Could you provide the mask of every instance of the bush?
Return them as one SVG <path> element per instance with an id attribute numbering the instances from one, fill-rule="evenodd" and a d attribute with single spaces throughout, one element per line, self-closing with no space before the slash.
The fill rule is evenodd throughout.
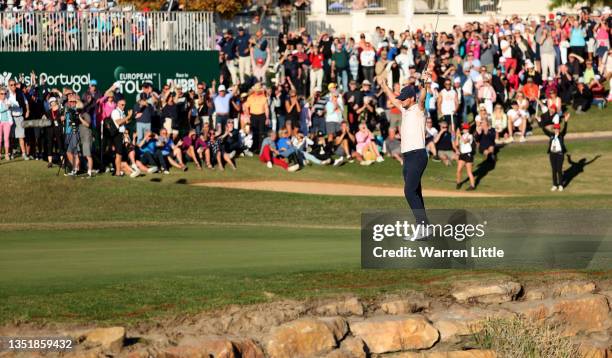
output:
<path id="1" fill-rule="evenodd" d="M 499 358 L 574 358 L 580 356 L 579 347 L 572 343 L 569 337 L 564 337 L 558 327 L 548 324 L 520 318 L 514 318 L 512 319 L 489 319 L 483 322 L 482 330 L 474 335 L 477 344 L 484 349 L 490 349 L 496 351 Z"/>

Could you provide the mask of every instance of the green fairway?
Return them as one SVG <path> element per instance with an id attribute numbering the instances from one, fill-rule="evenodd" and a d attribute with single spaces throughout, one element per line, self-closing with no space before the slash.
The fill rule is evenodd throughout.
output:
<path id="1" fill-rule="evenodd" d="M 233 303 L 244 304 L 286 298 L 309 298 L 348 292 L 364 295 L 413 289 L 430 291 L 462 277 L 465 272 L 440 270 L 359 270 L 359 228 L 361 212 L 368 209 L 408 209 L 403 197 L 376 197 L 376 186 L 402 186 L 400 165 L 391 160 L 365 168 L 352 163 L 339 168 L 313 166 L 296 173 L 268 169 L 254 158 L 241 158 L 236 172 L 199 171 L 175 172 L 168 176 L 150 175 L 133 180 L 105 175 L 92 179 L 56 177 L 56 169 L 48 170 L 42 162 L 0 162 L 0 273 L 0 324 L 18 321 L 107 322 L 135 323 L 140 320 L 217 308 Z M 568 147 L 574 160 L 599 158 L 590 164 L 576 169 L 571 183 L 564 193 L 550 193 L 550 171 L 544 143 L 516 144 L 502 149 L 496 167 L 481 178 L 478 191 L 514 195 L 507 197 L 481 198 L 425 198 L 428 208 L 612 208 L 612 192 L 610 188 L 612 143 L 608 140 L 568 142 Z M 197 187 L 184 184 L 208 180 L 302 180 L 371 185 L 370 196 L 329 196 Z M 454 190 L 454 167 L 446 168 L 440 163 L 430 162 L 424 178 L 425 189 Z"/>

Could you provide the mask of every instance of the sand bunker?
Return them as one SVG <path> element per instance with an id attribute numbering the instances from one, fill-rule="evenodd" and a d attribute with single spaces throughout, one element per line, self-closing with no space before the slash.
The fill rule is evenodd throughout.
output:
<path id="1" fill-rule="evenodd" d="M 353 184 L 345 184 L 305 181 L 212 181 L 195 183 L 192 185 L 220 188 L 268 191 L 308 194 L 350 196 L 376 196 L 403 197 L 403 188 L 399 187 L 387 187 Z M 422 194 L 426 197 L 502 197 L 507 195 L 476 192 L 438 190 L 434 189 L 424 189 Z"/>

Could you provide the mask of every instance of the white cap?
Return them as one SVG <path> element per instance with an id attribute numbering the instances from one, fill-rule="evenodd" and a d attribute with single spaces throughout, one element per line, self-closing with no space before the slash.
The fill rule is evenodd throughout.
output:
<path id="1" fill-rule="evenodd" d="M 601 78 L 601 76 L 600 75 L 595 75 L 594 79 L 595 78 L 598 82 Z"/>
<path id="2" fill-rule="evenodd" d="M 219 85 L 218 89 L 219 93 L 221 91 L 226 91 L 226 87 L 222 84 L 220 85 Z"/>
<path id="3" fill-rule="evenodd" d="M 431 88 L 434 89 L 440 88 L 439 87 L 439 86 L 437 82 L 432 82 L 431 84 Z"/>
<path id="4" fill-rule="evenodd" d="M 584 77 L 580 77 L 578 81 L 578 83 L 585 84 L 585 80 Z"/>
<path id="5" fill-rule="evenodd" d="M 460 83 L 461 81 L 462 80 L 458 77 L 455 77 L 454 82 L 456 83 Z"/>

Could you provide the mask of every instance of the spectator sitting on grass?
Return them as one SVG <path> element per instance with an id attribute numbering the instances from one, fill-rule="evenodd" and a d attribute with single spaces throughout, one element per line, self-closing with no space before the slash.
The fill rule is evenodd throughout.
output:
<path id="1" fill-rule="evenodd" d="M 209 127 L 205 126 L 201 133 L 198 137 L 195 144 L 195 150 L 198 157 L 199 161 L 209 169 L 213 168 L 211 164 L 210 157 L 210 151 L 208 147 L 208 137 Z"/>
<path id="2" fill-rule="evenodd" d="M 599 75 L 595 75 L 595 77 L 590 81 L 589 88 L 592 94 L 593 98 L 592 104 L 596 106 L 600 109 L 603 109 L 605 106 L 607 101 L 606 98 L 606 91 L 604 85 L 600 81 L 601 77 Z"/>
<path id="3" fill-rule="evenodd" d="M 380 162 L 384 161 L 383 157 L 380 154 L 371 131 L 367 127 L 366 122 L 361 122 L 359 126 L 359 131 L 355 134 L 356 144 L 356 151 L 363 159 L 360 164 L 363 165 L 369 165 L 374 161 L 367 158 L 371 157 L 375 158 L 376 162 Z"/>
<path id="4" fill-rule="evenodd" d="M 175 145 L 172 139 L 168 135 L 168 131 L 165 127 L 160 130 L 160 135 L 158 136 L 157 141 L 158 150 L 160 150 L 164 160 L 174 167 L 186 171 L 187 167 L 183 164 L 182 159 L 182 155 L 180 147 Z M 163 174 L 169 174 L 169 170 L 165 170 Z"/>
<path id="5" fill-rule="evenodd" d="M 476 129 L 475 141 L 477 142 L 479 152 L 488 160 L 495 161 L 495 145 L 496 133 L 494 129 L 490 127 L 489 122 L 490 121 L 486 120 L 481 122 L 481 126 Z"/>
<path id="6" fill-rule="evenodd" d="M 508 126 L 513 128 L 508 129 L 510 134 L 515 133 L 515 129 L 520 133 L 521 137 L 520 141 L 523 142 L 525 141 L 525 135 L 528 118 L 525 111 L 519 109 L 519 104 L 517 101 L 513 101 L 511 105 L 512 107 L 507 113 Z M 508 139 L 508 142 L 512 143 L 514 140 L 511 134 Z"/>
<path id="7" fill-rule="evenodd" d="M 403 159 L 401 154 L 401 150 L 400 143 L 401 145 L 399 134 L 395 127 L 390 127 L 389 130 L 387 139 L 385 141 L 386 154 L 395 159 L 403 166 Z"/>
<path id="8" fill-rule="evenodd" d="M 333 133 L 328 132 L 328 141 L 334 143 L 334 154 L 339 157 L 334 161 L 334 166 L 338 166 L 342 164 L 346 161 L 350 161 L 350 158 L 355 158 L 359 161 L 362 161 L 363 159 L 359 153 L 355 151 L 352 152 L 351 149 L 355 147 L 356 143 L 356 139 L 354 135 L 350 132 L 347 122 L 343 121 L 340 125 L 340 129 L 334 137 Z"/>
<path id="9" fill-rule="evenodd" d="M 126 129 L 123 134 L 123 140 L 121 154 L 122 152 L 121 159 L 120 172 L 119 176 L 124 176 L 125 172 L 132 178 L 138 177 L 141 173 L 136 163 L 136 149 L 134 144 L 131 138 L 128 130 Z M 136 140 L 136 132 L 133 139 Z"/>
<path id="10" fill-rule="evenodd" d="M 216 132 L 211 129 L 208 135 L 208 142 L 207 142 L 210 158 L 210 162 L 212 169 L 217 164 L 220 171 L 224 171 L 223 160 L 222 138 L 218 137 Z M 232 162 L 232 168 L 235 169 L 235 168 Z"/>
<path id="11" fill-rule="evenodd" d="M 190 158 L 195 164 L 198 170 L 202 170 L 200 163 L 196 154 L 195 147 L 197 137 L 195 129 L 191 129 L 187 135 L 181 140 L 177 144 L 181 149 L 182 153 L 187 157 L 185 158 Z"/>
<path id="12" fill-rule="evenodd" d="M 503 138 L 503 142 L 508 143 L 508 138 L 512 136 L 512 131 L 511 126 L 508 126 L 508 120 L 507 116 L 504 112 L 502 104 L 496 104 L 492 116 L 492 126 L 495 131 L 495 143 L 501 143 L 502 139 L 500 139 L 500 135 Z"/>
<path id="13" fill-rule="evenodd" d="M 577 85 L 573 100 L 573 107 L 577 114 L 582 114 L 589 110 L 593 101 L 593 96 L 590 90 L 585 83 L 584 78 L 580 78 Z"/>
<path id="14" fill-rule="evenodd" d="M 328 159 L 331 164 L 332 151 L 331 144 L 327 141 L 325 136 L 321 130 L 313 136 L 314 137 L 313 142 L 311 146 L 311 151 L 310 153 L 316 157 L 321 161 L 327 161 Z"/>
<path id="15" fill-rule="evenodd" d="M 239 132 L 240 138 L 240 143 L 242 155 L 253 157 L 253 148 L 252 150 L 253 142 L 253 136 L 251 132 L 250 123 L 246 123 Z"/>
<path id="16" fill-rule="evenodd" d="M 299 133 L 291 138 L 291 142 L 294 147 L 299 151 L 298 155 L 300 155 L 305 159 L 306 163 L 310 163 L 318 165 L 327 165 L 331 163 L 331 159 L 329 158 L 321 160 L 316 156 L 310 152 L 310 147 L 314 144 L 313 140 L 305 136 L 301 133 Z"/>
<path id="17" fill-rule="evenodd" d="M 440 124 L 440 131 L 434 139 L 435 148 L 439 159 L 447 166 L 451 165 L 453 160 L 457 160 L 458 156 L 455 152 L 453 148 L 453 137 L 449 130 L 447 122 L 442 121 Z"/>
<path id="18" fill-rule="evenodd" d="M 301 169 L 303 166 L 303 159 L 296 149 L 291 143 L 290 134 L 287 129 L 281 129 L 279 132 L 279 138 L 277 142 L 277 148 L 280 156 L 286 159 L 291 164 L 298 164 Z"/>
<path id="19" fill-rule="evenodd" d="M 240 155 L 242 150 L 241 139 L 240 134 L 238 130 L 234 128 L 234 121 L 228 121 L 226 125 L 225 132 L 221 137 L 223 145 L 223 155 L 225 160 L 233 166 L 233 160 L 236 156 Z"/>
<path id="20" fill-rule="evenodd" d="M 136 163 L 141 170 L 150 173 L 154 173 L 158 172 L 160 168 L 164 171 L 167 171 L 168 169 L 160 150 L 157 150 L 157 134 L 150 131 L 146 131 L 143 138 L 138 144 L 140 152 L 139 160 Z"/>
<path id="21" fill-rule="evenodd" d="M 295 164 L 290 167 L 289 166 L 286 161 L 282 159 L 276 145 L 277 136 L 275 131 L 272 130 L 268 132 L 268 136 L 262 141 L 262 146 L 260 152 L 260 161 L 266 163 L 267 167 L 271 169 L 275 165 L 292 172 L 299 170 L 299 165 Z"/>

